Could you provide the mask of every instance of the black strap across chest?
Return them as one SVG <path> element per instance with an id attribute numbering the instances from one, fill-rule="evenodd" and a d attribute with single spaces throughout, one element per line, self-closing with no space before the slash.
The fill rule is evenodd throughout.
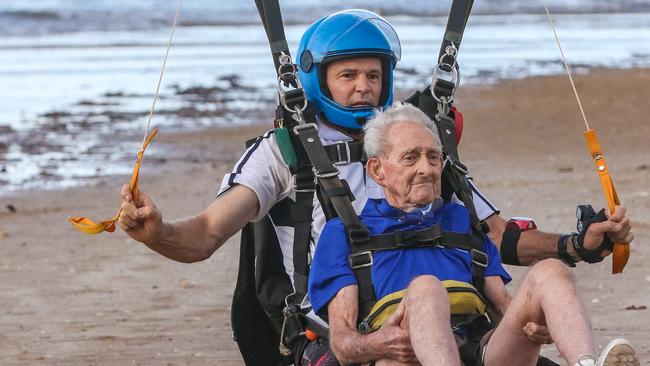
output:
<path id="1" fill-rule="evenodd" d="M 358 141 L 342 141 L 329 145 L 325 145 L 324 147 L 330 161 L 335 165 L 346 165 L 355 162 L 360 162 L 364 163 L 367 159 L 363 147 L 363 143 Z"/>
<path id="2" fill-rule="evenodd" d="M 375 251 L 422 248 L 427 247 L 453 248 L 465 250 L 470 253 L 472 262 L 472 276 L 474 285 L 482 294 L 482 284 L 485 270 L 488 264 L 488 257 L 483 248 L 483 240 L 475 235 L 443 231 L 439 223 L 428 228 L 412 231 L 397 231 L 384 234 L 369 236 L 367 241 L 351 245 L 351 253 L 348 259 L 349 264 L 356 276 L 359 288 L 359 319 L 365 318 L 370 312 L 377 300 L 374 291 L 372 276 L 373 255 Z"/>
<path id="3" fill-rule="evenodd" d="M 470 234 L 465 234 L 443 231 L 439 223 L 424 229 L 409 231 L 396 231 L 384 234 L 370 236 L 368 242 L 357 245 L 354 252 L 365 251 L 374 251 L 398 249 L 408 249 L 422 247 L 445 247 L 461 249 L 469 251 L 473 249 L 482 251 L 483 247 L 482 241 L 478 238 Z"/>

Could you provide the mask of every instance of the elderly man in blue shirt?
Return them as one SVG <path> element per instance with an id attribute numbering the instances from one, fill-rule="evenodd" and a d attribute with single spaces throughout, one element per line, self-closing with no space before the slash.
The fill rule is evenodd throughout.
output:
<path id="1" fill-rule="evenodd" d="M 313 261 L 309 281 L 309 296 L 315 312 L 329 320 L 331 348 L 340 364 L 372 363 L 378 365 L 461 365 L 458 347 L 466 341 L 467 327 L 462 325 L 453 329 L 450 325 L 454 308 L 450 286 L 459 286 L 473 292 L 471 252 L 456 247 L 432 246 L 383 250 L 372 253 L 371 272 L 372 284 L 378 301 L 369 316 L 384 322 L 373 321 L 368 334 L 358 331 L 358 281 L 349 262 L 351 247 L 343 224 L 339 218 L 329 221 L 322 232 Z M 501 319 L 495 329 L 483 338 L 476 365 L 536 365 L 542 343 L 550 341 L 529 336 L 524 329 L 529 322 L 546 325 L 560 353 L 569 365 L 639 365 L 634 349 L 623 339 L 612 341 L 598 360 L 594 338 L 586 309 L 578 294 L 573 276 L 560 260 L 549 259 L 533 265 L 513 298 L 504 287 L 512 279 L 502 266 L 497 248 L 488 237 L 483 237 L 483 250 L 489 259 L 483 274 L 483 294 L 470 298 L 471 306 L 481 317 L 488 303 Z M 378 114 L 365 125 L 365 149 L 368 156 L 367 174 L 383 188 L 386 199 L 369 199 L 359 218 L 368 229 L 371 236 L 394 232 L 419 230 L 438 225 L 446 232 L 470 234 L 469 214 L 463 206 L 441 200 L 441 174 L 443 165 L 441 145 L 435 125 L 425 114 L 413 106 L 398 104 Z M 401 330 L 409 333 L 412 349 L 389 341 Z M 397 299 L 399 305 L 387 306 L 386 299 Z M 390 347 L 403 347 L 399 351 Z"/>

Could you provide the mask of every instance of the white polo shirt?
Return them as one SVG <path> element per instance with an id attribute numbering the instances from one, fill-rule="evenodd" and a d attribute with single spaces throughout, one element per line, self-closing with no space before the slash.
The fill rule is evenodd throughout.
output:
<path id="1" fill-rule="evenodd" d="M 254 191 L 258 198 L 260 206 L 259 212 L 252 221 L 258 221 L 268 214 L 272 221 L 277 234 L 283 255 L 283 262 L 289 277 L 293 283 L 293 227 L 287 225 L 276 212 L 271 210 L 274 206 L 287 198 L 295 202 L 294 179 L 287 165 L 284 161 L 276 142 L 274 131 L 272 129 L 256 140 L 247 150 L 235 165 L 231 173 L 225 175 L 219 192 L 219 196 L 237 183 L 243 185 Z M 340 172 L 340 179 L 345 179 L 356 199 L 352 203 L 357 215 L 361 212 L 368 198 L 383 198 L 383 190 L 379 185 L 366 175 L 363 165 L 357 161 L 349 164 L 337 166 Z M 326 218 L 318 198 L 314 194 L 313 203 L 313 214 L 311 253 L 312 254 L 321 232 L 326 222 Z M 484 219 L 499 212 L 478 190 L 470 180 L 473 192 L 474 202 L 478 217 Z M 326 125 L 318 123 L 319 135 L 324 146 L 343 141 L 351 141 L 351 138 Z"/>

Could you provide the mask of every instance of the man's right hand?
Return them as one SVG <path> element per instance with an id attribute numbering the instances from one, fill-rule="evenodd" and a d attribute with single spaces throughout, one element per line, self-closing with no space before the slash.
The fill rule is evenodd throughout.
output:
<path id="1" fill-rule="evenodd" d="M 163 228 L 162 215 L 153 202 L 150 197 L 143 192 L 139 191 L 137 202 L 134 202 L 132 195 L 129 189 L 129 184 L 123 184 L 121 191 L 122 203 L 121 207 L 122 209 L 119 218 L 119 225 L 126 233 L 134 239 L 145 244 L 149 244 L 157 239 L 162 237 Z"/>
<path id="2" fill-rule="evenodd" d="M 119 225 L 130 237 L 145 244 L 151 249 L 166 257 L 180 262 L 191 263 L 207 259 L 229 238 L 242 228 L 246 223 L 253 219 L 259 210 L 259 202 L 255 193 L 250 189 L 241 185 L 236 185 L 213 201 L 208 207 L 197 214 L 187 218 L 173 222 L 163 222 L 161 213 L 148 195 L 139 190 L 138 200 L 134 202 L 127 183 L 121 189 L 122 202 Z"/>
<path id="3" fill-rule="evenodd" d="M 381 358 L 385 358 L 397 361 L 406 364 L 419 364 L 412 347 L 408 331 L 401 326 L 407 322 L 404 322 L 404 304 L 400 303 L 396 311 L 388 318 L 377 332 L 377 336 L 382 338 L 382 351 Z"/>

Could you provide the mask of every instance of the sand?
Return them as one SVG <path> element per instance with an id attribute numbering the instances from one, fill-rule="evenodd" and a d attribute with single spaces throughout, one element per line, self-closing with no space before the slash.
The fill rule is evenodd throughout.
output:
<path id="1" fill-rule="evenodd" d="M 51 191 L 27 191 L 0 198 L 0 357 L 2 365 L 238 365 L 244 364 L 231 337 L 229 309 L 236 274 L 239 236 L 234 237 L 208 260 L 197 264 L 179 264 L 158 255 L 121 232 L 91 236 L 76 233 L 65 221 L 66 216 L 86 215 L 98 219 L 110 218 L 118 210 L 120 186 L 128 177 L 108 177 L 88 187 Z M 503 216 L 531 216 L 544 231 L 563 232 L 575 230 L 574 205 L 588 202 L 600 207 L 604 203 L 597 176 L 581 136 L 584 126 L 566 77 L 555 76 L 506 81 L 490 86 L 460 87 L 456 103 L 465 115 L 465 127 L 459 152 L 481 189 L 502 211 Z M 636 236 L 630 261 L 623 275 L 610 275 L 611 259 L 595 265 L 581 264 L 574 270 L 582 296 L 589 310 L 599 347 L 615 336 L 625 336 L 636 345 L 643 365 L 650 365 L 650 268 L 646 264 L 650 249 L 646 243 L 650 233 L 650 104 L 650 69 L 627 70 L 594 70 L 576 79 L 591 126 L 597 130 L 622 202 L 628 208 Z M 145 156 L 140 187 L 154 198 L 166 219 L 173 220 L 193 215 L 214 200 L 221 178 L 243 150 L 243 141 L 268 129 L 270 124 L 236 128 L 217 128 L 199 132 L 171 133 L 161 131 L 154 143 L 172 143 L 185 152 L 182 159 L 170 159 L 149 167 Z M 542 352 L 559 361 L 557 351 L 551 345 Z M 509 268 L 517 280 L 526 269 Z"/>

